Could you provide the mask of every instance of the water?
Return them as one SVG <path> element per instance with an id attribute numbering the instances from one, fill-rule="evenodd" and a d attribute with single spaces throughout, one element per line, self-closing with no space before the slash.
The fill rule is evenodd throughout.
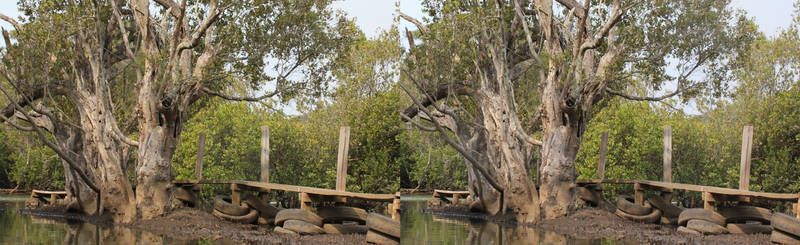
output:
<path id="1" fill-rule="evenodd" d="M 462 220 L 450 219 L 420 212 L 425 208 L 426 202 L 431 196 L 411 195 L 413 196 L 402 196 L 401 200 L 404 210 L 401 217 L 402 226 L 401 239 L 401 244 L 494 244 L 498 245 L 507 244 L 617 244 L 614 239 L 600 239 L 590 240 L 576 238 L 526 226 L 506 226 L 482 220 Z"/>
<path id="2" fill-rule="evenodd" d="M 83 222 L 40 218 L 19 213 L 18 210 L 24 208 L 24 202 L 28 195 L 10 195 L 0 194 L 0 244 L 94 244 L 98 245 L 105 244 L 213 244 L 218 242 L 207 240 L 183 240 L 154 234 L 149 232 L 117 226 L 105 225 L 99 225 Z"/>

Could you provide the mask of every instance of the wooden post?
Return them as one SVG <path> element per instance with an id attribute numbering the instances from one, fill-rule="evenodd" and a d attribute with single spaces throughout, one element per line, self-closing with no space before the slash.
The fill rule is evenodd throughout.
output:
<path id="1" fill-rule="evenodd" d="M 664 125 L 664 135 L 663 144 L 664 148 L 663 153 L 663 182 L 672 182 L 672 135 L 671 125 Z"/>
<path id="2" fill-rule="evenodd" d="M 749 190 L 750 171 L 751 163 L 752 140 L 753 136 L 753 126 L 744 126 L 743 130 L 742 143 L 741 157 L 740 162 L 740 173 L 739 190 Z"/>
<path id="3" fill-rule="evenodd" d="M 195 171 L 195 179 L 197 180 L 201 180 L 202 178 L 203 163 L 204 153 L 204 149 L 206 137 L 205 133 L 200 133 L 199 135 L 198 142 L 197 155 Z"/>
<path id="4" fill-rule="evenodd" d="M 458 193 L 454 193 L 453 196 L 453 202 L 454 204 L 458 204 L 458 203 L 460 196 Z"/>
<path id="5" fill-rule="evenodd" d="M 341 127 L 340 130 L 339 142 L 337 162 L 337 166 L 336 191 L 346 191 L 346 182 L 348 163 L 349 139 L 350 131 L 350 127 Z"/>
<path id="6" fill-rule="evenodd" d="M 299 193 L 300 209 L 303 210 L 307 211 L 311 211 L 311 200 L 308 194 L 306 193 Z"/>
<path id="7" fill-rule="evenodd" d="M 270 135 L 269 126 L 261 126 L 261 166 L 260 181 L 262 182 L 269 183 L 270 169 L 269 164 L 270 142 Z"/>
<path id="8" fill-rule="evenodd" d="M 715 207 L 714 204 L 716 201 L 710 192 L 703 192 L 702 195 L 702 197 L 704 205 L 704 209 L 708 210 L 715 211 Z"/>
<path id="9" fill-rule="evenodd" d="M 798 198 L 798 200 L 796 204 L 795 205 L 795 214 L 797 219 L 800 219 L 800 198 Z"/>
<path id="10" fill-rule="evenodd" d="M 600 152 L 600 153 L 597 172 L 598 176 L 598 179 L 602 180 L 604 179 L 605 167 L 606 158 L 608 133 L 603 131 L 601 139 Z"/>
<path id="11" fill-rule="evenodd" d="M 634 189 L 635 193 L 634 200 L 635 198 L 635 203 L 639 205 L 644 205 L 644 190 L 639 183 L 634 183 Z"/>
<path id="12" fill-rule="evenodd" d="M 392 212 L 392 219 L 399 221 L 400 221 L 401 218 L 400 217 L 399 211 L 401 203 L 401 198 L 400 200 L 401 195 L 400 192 L 396 192 L 395 195 L 395 199 L 393 200 L 391 212 Z"/>
<path id="13" fill-rule="evenodd" d="M 241 190 L 237 184 L 231 184 L 231 192 L 232 190 L 231 199 L 231 203 L 235 206 L 241 206 Z"/>

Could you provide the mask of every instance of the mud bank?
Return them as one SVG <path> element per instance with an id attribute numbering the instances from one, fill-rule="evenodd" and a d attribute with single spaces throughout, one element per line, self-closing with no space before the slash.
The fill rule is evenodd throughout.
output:
<path id="1" fill-rule="evenodd" d="M 200 209 L 188 208 L 177 209 L 164 216 L 149 220 L 142 220 L 127 224 L 111 224 L 107 217 L 97 216 L 90 216 L 72 213 L 64 213 L 61 209 L 53 208 L 42 208 L 33 210 L 20 210 L 20 213 L 46 218 L 74 220 L 109 225 L 120 226 L 147 231 L 154 234 L 186 240 L 197 240 L 206 239 L 221 240 L 225 243 L 242 244 L 366 244 L 366 236 L 362 234 L 336 235 L 328 234 L 309 236 L 296 236 L 272 232 L 272 226 L 247 225 L 228 222 Z"/>
<path id="2" fill-rule="evenodd" d="M 749 244 L 770 244 L 769 235 L 763 234 L 736 234 L 714 235 L 699 235 L 680 233 L 676 231 L 676 226 L 636 223 L 622 218 L 606 210 L 598 208 L 584 208 L 566 217 L 544 221 L 530 226 L 565 235 L 585 239 L 592 239 L 613 238 L 626 244 Z M 465 220 L 474 219 L 487 220 L 505 226 L 521 225 L 516 223 L 511 216 L 494 216 L 478 213 L 470 213 L 465 207 L 453 206 L 447 206 L 436 208 L 426 209 L 422 212 L 448 218 Z"/>

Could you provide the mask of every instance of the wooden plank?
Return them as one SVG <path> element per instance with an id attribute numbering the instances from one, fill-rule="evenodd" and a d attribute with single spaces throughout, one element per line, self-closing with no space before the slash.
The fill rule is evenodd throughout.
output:
<path id="1" fill-rule="evenodd" d="M 796 218 L 800 219 L 800 198 L 798 198 L 798 200 L 796 204 L 795 205 L 795 212 Z"/>
<path id="2" fill-rule="evenodd" d="M 635 182 L 640 183 L 644 187 L 653 186 L 674 189 L 702 192 L 708 192 L 716 194 L 750 196 L 770 199 L 790 201 L 796 201 L 798 198 L 798 194 L 782 193 L 755 192 L 751 191 L 717 187 L 694 185 L 688 184 L 672 183 L 644 180 L 638 180 Z"/>
<path id="3" fill-rule="evenodd" d="M 32 193 L 34 193 L 42 195 L 49 195 L 53 194 L 62 195 L 67 195 L 67 192 L 65 191 L 50 191 L 36 190 L 32 190 Z"/>
<path id="4" fill-rule="evenodd" d="M 751 161 L 752 141 L 753 137 L 753 126 L 744 126 L 743 130 L 742 141 L 742 146 L 740 164 L 740 173 L 739 190 L 749 190 L 750 173 Z"/>
<path id="5" fill-rule="evenodd" d="M 261 127 L 261 150 L 260 165 L 261 169 L 260 176 L 260 181 L 262 182 L 269 183 L 270 171 L 269 159 L 270 147 L 270 133 L 269 126 L 265 125 Z"/>
<path id="6" fill-rule="evenodd" d="M 671 125 L 664 125 L 664 140 L 663 144 L 664 148 L 663 155 L 663 182 L 672 182 L 672 130 Z"/>
<path id="7" fill-rule="evenodd" d="M 248 187 L 263 191 L 276 190 L 299 193 L 302 192 L 312 194 L 334 196 L 339 196 L 358 199 L 376 201 L 391 202 L 394 198 L 394 194 L 383 194 L 361 193 L 334 190 L 312 187 L 299 186 L 270 183 L 266 183 L 253 181 L 235 180 L 179 180 L 173 182 L 176 186 L 200 184 L 238 184 L 240 188 Z"/>
<path id="8" fill-rule="evenodd" d="M 201 133 L 199 134 L 198 143 L 197 154 L 195 170 L 195 179 L 198 180 L 202 179 L 203 162 L 204 156 L 204 148 L 206 139 L 206 135 L 205 133 Z"/>
<path id="9" fill-rule="evenodd" d="M 434 195 L 441 194 L 446 194 L 451 195 L 455 194 L 468 195 L 469 193 L 469 191 L 460 191 L 442 190 L 436 190 L 435 188 L 434 193 Z"/>
<path id="10" fill-rule="evenodd" d="M 576 180 L 576 184 L 580 186 L 594 184 L 594 185 L 603 183 L 614 184 L 633 184 L 637 181 L 633 180 L 613 180 L 605 179 L 601 180 L 598 179 L 594 180 Z"/>
<path id="11" fill-rule="evenodd" d="M 341 191 L 346 191 L 346 182 L 348 163 L 350 127 L 340 127 L 339 143 L 337 161 L 337 171 L 336 186 L 336 190 Z"/>

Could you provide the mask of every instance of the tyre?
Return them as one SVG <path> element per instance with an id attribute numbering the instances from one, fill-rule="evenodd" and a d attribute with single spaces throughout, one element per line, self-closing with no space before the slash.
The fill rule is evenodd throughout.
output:
<path id="1" fill-rule="evenodd" d="M 317 209 L 317 214 L 323 219 L 323 223 L 341 223 L 345 221 L 353 221 L 358 222 L 361 224 L 366 224 L 368 213 L 363 209 L 351 207 L 341 206 L 336 207 L 322 207 Z"/>
<path id="2" fill-rule="evenodd" d="M 312 212 L 299 209 L 285 209 L 278 212 L 275 217 L 275 224 L 278 226 L 282 226 L 286 220 L 300 220 L 312 224 L 316 226 L 322 226 L 322 218 Z"/>
<path id="3" fill-rule="evenodd" d="M 383 244 L 390 245 L 399 244 L 399 239 L 397 238 L 391 237 L 385 234 L 371 230 L 367 231 L 366 240 L 368 243 L 379 244 Z"/>
<path id="4" fill-rule="evenodd" d="M 645 215 L 650 214 L 652 210 L 652 206 L 646 203 L 644 206 L 640 205 L 634 203 L 634 199 L 632 197 L 624 195 L 620 195 L 617 204 L 617 208 L 622 211 L 628 214 L 633 215 Z"/>
<path id="5" fill-rule="evenodd" d="M 671 204 L 660 196 L 655 196 L 649 199 L 648 198 L 648 203 L 650 203 L 652 207 L 661 210 L 663 215 L 664 216 L 672 218 L 674 217 L 678 217 L 683 210 L 680 208 Z"/>
<path id="6" fill-rule="evenodd" d="M 300 220 L 286 220 L 283 224 L 282 228 L 296 232 L 302 235 L 311 235 L 322 234 L 326 232 L 320 227 L 316 225 Z"/>
<path id="7" fill-rule="evenodd" d="M 697 231 L 681 226 L 680 225 L 677 229 L 677 232 L 692 234 L 696 234 L 700 235 L 701 233 Z"/>
<path id="8" fill-rule="evenodd" d="M 360 234 L 365 234 L 368 230 L 366 225 L 352 224 L 324 224 L 323 229 L 326 233 L 331 234 L 351 234 L 355 233 Z"/>
<path id="9" fill-rule="evenodd" d="M 794 236 L 790 234 L 777 230 L 773 230 L 770 237 L 770 241 L 774 243 L 783 244 L 800 245 L 800 237 Z"/>
<path id="10" fill-rule="evenodd" d="M 771 221 L 772 228 L 775 230 L 779 230 L 785 233 L 790 234 L 794 236 L 800 236 L 800 220 L 785 214 L 776 212 L 772 214 Z"/>
<path id="11" fill-rule="evenodd" d="M 255 210 L 250 210 L 250 212 L 244 215 L 240 216 L 236 216 L 230 215 L 223 213 L 216 209 L 213 211 L 213 215 L 228 220 L 232 222 L 246 224 L 251 224 L 255 222 L 257 220 L 258 216 L 258 212 Z"/>
<path id="12" fill-rule="evenodd" d="M 227 196 L 219 195 L 215 197 L 214 205 L 214 209 L 224 214 L 232 216 L 241 216 L 249 213 L 250 211 L 248 207 L 236 206 L 231 203 L 231 198 Z"/>
<path id="13" fill-rule="evenodd" d="M 190 206 L 194 206 L 197 202 L 197 199 L 193 192 L 185 188 L 177 188 L 175 192 L 174 193 L 174 197 L 178 200 L 182 201 L 190 205 Z"/>
<path id="14" fill-rule="evenodd" d="M 677 225 L 678 221 L 677 217 L 667 217 L 662 215 L 660 219 L 660 223 L 663 225 Z"/>
<path id="15" fill-rule="evenodd" d="M 689 220 L 697 219 L 711 222 L 721 226 L 725 225 L 725 219 L 723 216 L 716 212 L 699 208 L 695 208 L 693 209 L 687 209 L 682 212 L 679 216 L 678 220 L 678 224 L 682 226 L 686 225 Z"/>
<path id="16" fill-rule="evenodd" d="M 634 215 L 626 213 L 623 211 L 617 208 L 616 213 L 617 215 L 626 219 L 637 222 L 642 223 L 655 223 L 660 220 L 661 216 L 661 211 L 657 209 L 652 209 L 652 213 L 645 215 Z"/>
<path id="17" fill-rule="evenodd" d="M 274 232 L 279 233 L 287 234 L 291 235 L 295 235 L 295 236 L 299 235 L 299 234 L 291 230 L 289 230 L 279 226 L 277 226 L 274 228 Z"/>
<path id="18" fill-rule="evenodd" d="M 582 187 L 578 187 L 578 188 L 577 192 L 580 199 L 583 200 L 592 206 L 596 206 L 600 203 L 601 197 L 599 193 L 595 191 L 588 188 Z"/>
<path id="19" fill-rule="evenodd" d="M 712 235 L 728 233 L 728 230 L 724 227 L 715 223 L 703 220 L 698 219 L 688 220 L 686 227 L 704 234 L 712 234 Z"/>
<path id="20" fill-rule="evenodd" d="M 739 224 L 729 223 L 726 227 L 730 233 L 739 234 L 769 234 L 772 230 L 771 226 L 767 225 L 759 224 Z"/>
<path id="21" fill-rule="evenodd" d="M 274 218 L 278 211 L 279 210 L 275 207 L 265 203 L 263 201 L 256 197 L 250 196 L 252 197 L 248 197 L 245 201 L 246 204 L 259 212 L 259 216 L 265 219 L 270 219 Z"/>
<path id="22" fill-rule="evenodd" d="M 765 225 L 769 225 L 772 213 L 769 209 L 759 207 L 749 206 L 737 206 L 723 209 L 719 212 L 722 216 L 726 218 L 726 223 L 743 223 L 746 221 L 758 221 Z"/>
<path id="23" fill-rule="evenodd" d="M 369 213 L 367 220 L 367 227 L 371 230 L 377 231 L 395 238 L 400 238 L 400 222 L 379 214 L 373 213 Z"/>

